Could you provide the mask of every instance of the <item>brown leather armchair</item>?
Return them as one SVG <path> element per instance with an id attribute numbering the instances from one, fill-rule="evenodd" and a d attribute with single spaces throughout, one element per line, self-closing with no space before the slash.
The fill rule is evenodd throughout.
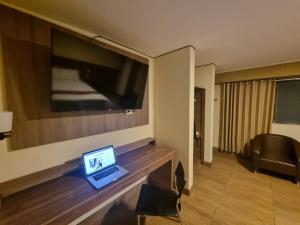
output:
<path id="1" fill-rule="evenodd" d="M 260 168 L 296 177 L 296 181 L 298 186 L 300 183 L 300 143 L 293 139 L 285 136 L 272 134 L 262 134 L 255 137 L 251 144 L 252 160 L 252 165 L 255 172 L 259 170 Z"/>

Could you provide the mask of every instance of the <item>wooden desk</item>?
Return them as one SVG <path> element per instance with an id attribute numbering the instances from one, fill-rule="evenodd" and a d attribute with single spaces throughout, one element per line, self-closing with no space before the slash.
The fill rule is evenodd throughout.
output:
<path id="1" fill-rule="evenodd" d="M 152 145 L 148 145 L 141 148 L 126 153 L 122 155 L 118 156 L 118 163 L 130 172 L 129 174 L 117 181 L 99 190 L 95 190 L 83 177 L 81 170 L 77 170 L 33 187 L 16 193 L 3 198 L 2 207 L 0 210 L 0 224 L 28 225 L 53 224 L 77 224 L 83 221 L 112 202 L 117 200 L 120 196 L 125 195 L 127 191 L 131 190 L 140 183 L 149 180 L 148 178 L 154 175 L 152 181 L 155 182 L 155 174 L 166 173 L 164 172 L 157 172 L 159 168 L 165 165 L 171 165 L 171 171 L 174 152 L 167 148 L 159 147 Z M 163 180 L 164 184 L 170 187 L 172 183 L 172 177 L 170 170 L 167 178 Z"/>

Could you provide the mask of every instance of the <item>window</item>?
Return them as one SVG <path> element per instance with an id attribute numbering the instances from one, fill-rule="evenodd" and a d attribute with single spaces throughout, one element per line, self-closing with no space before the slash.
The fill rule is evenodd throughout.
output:
<path id="1" fill-rule="evenodd" d="M 294 124 L 300 124 L 300 79 L 295 79 L 291 80 L 278 80 L 276 83 L 276 93 L 275 106 L 274 121 L 275 123 Z"/>

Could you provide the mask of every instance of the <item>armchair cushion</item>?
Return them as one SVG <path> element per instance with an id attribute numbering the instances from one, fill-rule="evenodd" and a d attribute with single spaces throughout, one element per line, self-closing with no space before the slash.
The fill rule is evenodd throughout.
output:
<path id="1" fill-rule="evenodd" d="M 284 160 L 285 161 L 289 161 L 288 159 L 293 154 L 290 154 L 294 151 L 294 147 L 293 144 L 289 138 L 284 136 L 278 135 L 265 134 L 265 135 L 260 136 L 262 137 L 261 148 L 261 157 L 268 159 L 271 159 L 276 161 L 280 161 Z"/>

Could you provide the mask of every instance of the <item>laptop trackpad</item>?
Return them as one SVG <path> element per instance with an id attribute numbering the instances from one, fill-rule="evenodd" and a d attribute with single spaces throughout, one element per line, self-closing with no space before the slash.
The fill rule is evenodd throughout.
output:
<path id="1" fill-rule="evenodd" d="M 115 172 L 98 180 L 94 180 L 96 179 L 93 177 L 97 175 L 94 175 L 87 177 L 88 181 L 97 189 L 101 189 L 100 188 L 109 184 L 123 176 L 127 174 L 129 172 L 127 171 L 121 167 L 120 166 L 116 166 L 118 169 L 119 170 Z"/>

